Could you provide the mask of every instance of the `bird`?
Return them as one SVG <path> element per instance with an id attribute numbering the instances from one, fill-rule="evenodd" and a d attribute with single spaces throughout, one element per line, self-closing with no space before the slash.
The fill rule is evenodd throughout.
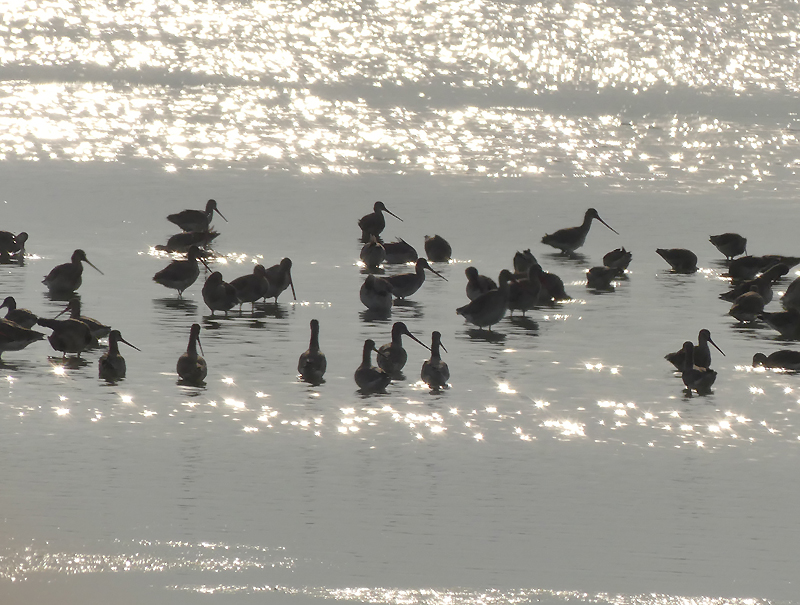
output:
<path id="1" fill-rule="evenodd" d="M 360 301 L 371 311 L 390 314 L 393 305 L 392 286 L 384 279 L 369 274 L 360 289 Z"/>
<path id="2" fill-rule="evenodd" d="M 682 371 L 682 379 L 690 396 L 693 390 L 701 394 L 708 394 L 717 377 L 717 372 L 709 368 L 696 367 L 693 363 L 693 350 L 694 346 L 691 341 L 686 341 L 683 346 L 684 360 L 684 365 Z"/>
<path id="3" fill-rule="evenodd" d="M 415 273 L 404 273 L 382 278 L 391 285 L 393 295 L 398 298 L 403 299 L 413 295 L 422 285 L 425 281 L 425 268 L 447 282 L 447 279 L 431 267 L 426 259 L 420 258 L 416 260 Z"/>
<path id="4" fill-rule="evenodd" d="M 539 277 L 541 269 L 537 262 L 527 268 L 524 278 L 518 274 L 509 284 L 509 300 L 508 307 L 512 315 L 514 310 L 521 310 L 524 317 L 526 312 L 539 304 L 539 298 L 542 287 Z"/>
<path id="5" fill-rule="evenodd" d="M 382 213 L 385 212 L 396 218 L 402 222 L 402 219 L 387 209 L 383 202 L 377 200 L 373 207 L 373 212 L 366 215 L 358 220 L 358 225 L 361 229 L 362 233 L 362 241 L 367 242 L 371 235 L 380 236 L 385 227 L 385 219 Z"/>
<path id="6" fill-rule="evenodd" d="M 622 247 L 609 252 L 603 256 L 603 265 L 609 267 L 617 269 L 620 276 L 627 269 L 632 259 L 632 253 L 623 247 Z"/>
<path id="7" fill-rule="evenodd" d="M 559 276 L 553 273 L 542 271 L 544 270 L 534 268 L 543 287 L 541 288 L 539 300 L 540 304 L 548 304 L 565 300 L 572 300 L 572 297 L 566 293 L 563 281 Z"/>
<path id="8" fill-rule="evenodd" d="M 205 262 L 202 258 L 202 251 L 196 246 L 192 246 L 188 251 L 186 259 L 173 261 L 166 267 L 155 274 L 152 279 L 157 283 L 169 288 L 176 289 L 180 297 L 182 297 L 182 293 L 196 281 L 199 276 L 200 272 L 197 262 L 199 260 L 208 268 Z"/>
<path id="9" fill-rule="evenodd" d="M 605 266 L 596 266 L 589 269 L 586 274 L 587 280 L 587 287 L 600 290 L 604 290 L 613 289 L 612 281 L 619 276 L 619 271 L 618 269 Z"/>
<path id="10" fill-rule="evenodd" d="M 372 366 L 371 359 L 371 355 L 372 351 L 377 351 L 375 343 L 372 339 L 368 339 L 364 342 L 361 365 L 356 370 L 354 374 L 354 379 L 362 394 L 367 394 L 383 392 L 391 381 L 391 377 L 383 370 L 377 367 Z"/>
<path id="11" fill-rule="evenodd" d="M 544 244 L 549 245 L 560 250 L 562 254 L 570 255 L 583 245 L 588 234 L 593 219 L 596 219 L 612 231 L 618 235 L 620 234 L 601 219 L 596 209 L 590 207 L 585 213 L 583 222 L 580 226 L 561 229 L 551 234 L 546 234 L 541 240 Z"/>
<path id="12" fill-rule="evenodd" d="M 676 248 L 666 249 L 660 248 L 655 251 L 671 266 L 673 271 L 679 273 L 693 273 L 698 270 L 697 263 L 697 256 L 688 249 Z"/>
<path id="13" fill-rule="evenodd" d="M 513 258 L 514 276 L 527 276 L 530 266 L 538 262 L 534 255 L 532 254 L 530 249 L 525 249 L 523 252 L 517 251 Z"/>
<path id="14" fill-rule="evenodd" d="M 791 340 L 800 340 L 800 310 L 793 308 L 780 312 L 762 312 L 759 316 L 759 318 L 781 334 L 783 338 Z"/>
<path id="15" fill-rule="evenodd" d="M 22 326 L 6 319 L 0 319 L 0 355 L 7 351 L 18 351 L 23 349 L 33 343 L 45 338 L 45 334 Z"/>
<path id="16" fill-rule="evenodd" d="M 212 318 L 217 310 L 224 312 L 227 318 L 228 311 L 239 303 L 235 287 L 229 283 L 224 281 L 221 272 L 216 271 L 211 273 L 204 283 L 202 290 L 202 298 L 212 312 Z"/>
<path id="17" fill-rule="evenodd" d="M 724 357 L 726 355 L 716 344 L 711 337 L 710 331 L 706 329 L 701 329 L 698 334 L 698 345 L 693 347 L 693 365 L 703 368 L 710 368 L 711 356 L 708 344 L 712 344 Z M 678 371 L 682 371 L 684 366 L 685 359 L 684 357 L 685 353 L 683 347 L 678 351 L 665 355 L 665 359 L 674 365 Z"/>
<path id="18" fill-rule="evenodd" d="M 250 302 L 253 310 L 255 307 L 255 302 L 266 297 L 270 287 L 268 282 L 266 268 L 260 264 L 255 264 L 252 273 L 238 277 L 231 281 L 230 285 L 234 288 L 239 306 L 241 311 L 241 305 L 246 302 Z"/>
<path id="19" fill-rule="evenodd" d="M 383 243 L 386 256 L 385 261 L 388 264 L 404 264 L 410 262 L 415 262 L 419 256 L 415 248 L 399 237 L 398 240 L 394 242 Z"/>
<path id="20" fill-rule="evenodd" d="M 731 260 L 736 256 L 746 253 L 746 247 L 747 239 L 736 233 L 722 233 L 724 234 L 710 236 L 709 240 L 717 249 L 721 253 L 725 256 L 727 260 Z"/>
<path id="21" fill-rule="evenodd" d="M 172 253 L 187 253 L 190 247 L 195 246 L 202 248 L 208 248 L 214 239 L 218 237 L 219 233 L 215 231 L 189 231 L 176 234 L 169 238 L 166 245 L 156 245 L 155 249 L 161 251 Z"/>
<path id="22" fill-rule="evenodd" d="M 456 313 L 463 316 L 468 321 L 476 325 L 480 328 L 487 327 L 491 332 L 491 326 L 502 319 L 508 309 L 509 295 L 509 282 L 512 277 L 510 271 L 503 269 L 499 276 L 499 287 L 480 296 L 466 305 L 456 309 Z"/>
<path id="23" fill-rule="evenodd" d="M 447 351 L 441 341 L 441 333 L 435 330 L 432 334 L 431 355 L 430 359 L 424 361 L 421 370 L 421 380 L 429 386 L 435 392 L 448 387 L 448 383 L 450 376 L 450 372 L 447 363 L 442 360 L 440 356 L 440 346 L 446 353 Z"/>
<path id="24" fill-rule="evenodd" d="M 48 288 L 51 294 L 60 294 L 73 292 L 79 288 L 82 282 L 83 265 L 80 263 L 85 262 L 100 273 L 103 274 L 100 270 L 89 261 L 84 251 L 80 249 L 76 249 L 71 256 L 71 262 L 59 265 L 53 268 L 42 281 Z"/>
<path id="25" fill-rule="evenodd" d="M 376 236 L 372 235 L 367 243 L 365 243 L 360 252 L 360 258 L 364 263 L 369 271 L 376 271 L 386 259 L 386 252 L 383 245 Z"/>
<path id="26" fill-rule="evenodd" d="M 32 328 L 36 323 L 38 316 L 26 309 L 18 308 L 14 296 L 7 296 L 0 305 L 0 308 L 6 307 L 8 310 L 5 319 L 18 325 L 25 328 Z"/>
<path id="27" fill-rule="evenodd" d="M 466 295 L 470 300 L 474 300 L 481 295 L 492 290 L 497 290 L 497 285 L 493 279 L 487 276 L 479 274 L 475 267 L 470 266 L 465 269 L 465 274 L 467 278 Z"/>
<path id="28" fill-rule="evenodd" d="M 750 291 L 754 285 L 766 304 L 772 301 L 773 295 L 772 286 L 775 282 L 788 273 L 789 269 L 786 265 L 779 263 L 770 267 L 754 279 L 740 282 L 732 287 L 729 291 L 719 295 L 719 298 L 730 302 L 734 301 L 741 295 Z"/>
<path id="29" fill-rule="evenodd" d="M 424 238 L 424 248 L 426 253 L 427 259 L 432 262 L 448 262 L 452 256 L 452 247 L 444 238 L 438 235 L 431 236 L 425 235 Z"/>
<path id="30" fill-rule="evenodd" d="M 759 292 L 758 285 L 752 285 L 750 290 L 736 298 L 728 313 L 741 322 L 754 322 L 764 310 L 765 301 Z"/>
<path id="31" fill-rule="evenodd" d="M 800 310 L 800 276 L 790 283 L 780 300 L 781 303 L 784 309 L 795 308 Z"/>
<path id="32" fill-rule="evenodd" d="M 395 322 L 392 327 L 391 334 L 391 342 L 383 345 L 378 350 L 377 363 L 379 367 L 392 376 L 396 376 L 400 375 L 407 361 L 407 353 L 402 345 L 402 336 L 406 335 L 423 347 L 429 348 L 409 331 L 405 323 L 401 322 Z"/>
<path id="33" fill-rule="evenodd" d="M 208 199 L 205 210 L 186 209 L 180 212 L 168 215 L 167 220 L 175 224 L 184 231 L 191 232 L 202 232 L 209 231 L 210 225 L 214 212 L 218 213 L 227 223 L 227 220 L 218 209 L 216 200 Z"/>
<path id="34" fill-rule="evenodd" d="M 38 325 L 52 329 L 52 333 L 48 336 L 48 340 L 54 350 L 62 352 L 63 354 L 62 358 L 66 358 L 67 353 L 75 353 L 80 360 L 81 352 L 95 343 L 95 339 L 92 335 L 89 326 L 80 320 L 70 318 L 65 320 L 52 319 L 48 318 L 39 318 L 37 321 Z"/>
<path id="35" fill-rule="evenodd" d="M 75 295 L 69 300 L 65 309 L 59 313 L 56 318 L 68 311 L 70 312 L 70 318 L 85 323 L 89 328 L 93 338 L 95 341 L 108 336 L 111 330 L 110 326 L 103 324 L 97 320 L 86 316 L 81 316 L 81 299 Z"/>
<path id="36" fill-rule="evenodd" d="M 181 355 L 177 362 L 176 371 L 182 381 L 189 384 L 202 384 L 207 375 L 207 364 L 205 360 L 202 356 L 197 354 L 197 345 L 203 353 L 199 337 L 201 326 L 196 323 L 191 325 L 189 341 L 186 352 Z"/>
<path id="37" fill-rule="evenodd" d="M 15 262 L 20 264 L 24 261 L 25 245 L 29 237 L 28 232 L 21 232 L 16 235 L 7 231 L 0 231 L 0 254 L 4 260 L 4 264 L 8 264 Z"/>
<path id="38" fill-rule="evenodd" d="M 318 384 L 322 382 L 326 370 L 327 364 L 325 354 L 320 350 L 319 341 L 319 321 L 313 318 L 310 322 L 311 333 L 309 347 L 306 351 L 301 354 L 298 363 L 298 372 L 303 380 L 312 384 Z"/>
<path id="39" fill-rule="evenodd" d="M 795 372 L 800 371 L 800 351 L 785 349 L 771 353 L 768 356 L 762 353 L 755 353 L 753 359 L 752 367 L 761 367 L 786 370 Z"/>
<path id="40" fill-rule="evenodd" d="M 126 363 L 124 358 L 119 352 L 119 342 L 124 343 L 140 352 L 140 349 L 123 338 L 119 330 L 110 330 L 108 341 L 109 343 L 108 349 L 99 359 L 98 363 L 99 373 L 99 378 L 109 381 L 114 381 L 124 378 L 126 374 Z"/>
<path id="41" fill-rule="evenodd" d="M 776 264 L 761 256 L 752 256 L 748 255 L 737 258 L 730 261 L 727 272 L 724 275 L 734 280 L 745 280 L 755 278 L 757 274 L 766 269 L 770 264 Z"/>
<path id="42" fill-rule="evenodd" d="M 280 263 L 267 268 L 265 273 L 269 286 L 264 298 L 274 298 L 276 303 L 280 294 L 288 288 L 291 287 L 293 298 L 296 301 L 296 294 L 291 273 L 292 263 L 291 259 L 287 258 L 283 258 Z"/>

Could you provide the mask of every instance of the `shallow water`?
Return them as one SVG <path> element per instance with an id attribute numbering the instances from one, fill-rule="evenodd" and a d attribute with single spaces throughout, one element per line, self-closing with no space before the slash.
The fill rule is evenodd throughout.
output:
<path id="1" fill-rule="evenodd" d="M 1 267 L 3 293 L 41 315 L 54 316 L 65 303 L 48 299 L 40 278 L 80 247 L 105 275 L 86 267 L 80 292 L 84 312 L 120 330 L 141 352 L 123 346 L 129 376 L 114 386 L 97 379 L 98 348 L 67 369 L 45 342 L 4 356 L 0 374 L 0 511 L 0 592 L 3 602 L 86 602 L 86 594 L 119 602 L 318 602 L 327 598 L 366 603 L 673 603 L 695 598 L 710 603 L 796 602 L 797 377 L 751 370 L 752 353 L 794 347 L 763 325 L 741 326 L 726 314 L 724 264 L 707 236 L 729 230 L 744 233 L 751 253 L 795 254 L 796 161 L 792 3 L 708 12 L 665 6 L 598 5 L 265 3 L 152 5 L 83 3 L 79 14 L 57 3 L 4 11 L 0 148 L 4 229 L 31 233 L 25 265 Z M 171 259 L 152 250 L 176 231 L 164 216 L 211 198 L 219 201 L 216 269 L 228 280 L 290 256 L 298 298 L 212 318 L 195 283 L 182 299 L 150 280 Z M 356 222 L 380 198 L 403 222 L 387 217 L 386 240 L 401 236 L 422 252 L 424 234 L 440 233 L 453 245 L 455 261 L 434 266 L 448 281 L 429 275 L 421 290 L 384 320 L 367 318 L 357 296 L 363 278 Z M 523 248 L 531 248 L 545 269 L 560 274 L 575 301 L 501 321 L 491 333 L 475 330 L 454 313 L 466 301 L 464 269 L 471 264 L 493 277 Z M 442 332 L 452 388 L 435 395 L 417 381 L 426 351 L 409 340 L 406 379 L 392 384 L 385 395 L 360 396 L 352 379 L 365 337 L 387 343 L 392 322 L 402 320 L 423 342 Z M 680 378 L 662 357 L 707 327 L 726 356 L 711 352 L 718 379 L 710 396 L 686 398 Z M 579 223 L 587 207 L 595 207 L 620 236 L 595 223 L 578 258 L 562 258 L 539 242 L 544 233 Z M 634 253 L 630 271 L 611 293 L 586 289 L 584 272 L 621 244 Z M 210 372 L 204 388 L 178 386 L 174 366 L 196 321 Z M 320 319 L 327 382 L 314 388 L 297 380 L 296 367 L 312 318 Z M 701 272 L 677 276 L 654 251 L 656 247 L 687 247 L 698 253 Z"/>

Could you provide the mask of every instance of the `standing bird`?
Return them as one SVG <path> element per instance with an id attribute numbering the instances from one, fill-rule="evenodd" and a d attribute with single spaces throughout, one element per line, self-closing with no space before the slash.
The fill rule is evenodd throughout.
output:
<path id="1" fill-rule="evenodd" d="M 780 263 L 771 266 L 755 278 L 741 282 L 732 287 L 729 291 L 719 295 L 719 298 L 731 302 L 735 301 L 741 295 L 751 291 L 752 287 L 756 288 L 766 304 L 772 301 L 773 297 L 772 285 L 789 272 L 789 268 L 784 264 Z"/>
<path id="2" fill-rule="evenodd" d="M 361 229 L 362 233 L 362 241 L 367 242 L 372 235 L 379 237 L 385 227 L 385 219 L 382 212 L 386 212 L 402 222 L 400 218 L 387 209 L 383 202 L 377 200 L 373 207 L 373 212 L 364 216 L 358 221 L 358 225 Z"/>
<path id="3" fill-rule="evenodd" d="M 525 249 L 523 252 L 517 251 L 513 258 L 514 273 L 518 276 L 520 275 L 524 276 L 528 275 L 529 268 L 538 262 L 534 255 L 532 253 L 530 249 Z"/>
<path id="4" fill-rule="evenodd" d="M 425 235 L 424 247 L 426 254 L 428 260 L 432 262 L 447 262 L 451 259 L 452 253 L 451 245 L 442 237 L 438 235 L 431 236 Z"/>
<path id="5" fill-rule="evenodd" d="M 28 234 L 26 232 L 22 232 L 17 235 L 7 231 L 0 231 L 0 251 L 8 253 L 10 255 L 15 255 L 19 253 L 24 253 L 24 245 L 28 238 Z"/>
<path id="6" fill-rule="evenodd" d="M 73 292 L 79 288 L 82 282 L 83 265 L 80 263 L 85 262 L 100 273 L 103 274 L 100 270 L 89 261 L 84 251 L 80 249 L 76 249 L 71 256 L 71 262 L 59 265 L 53 268 L 46 277 L 41 281 L 48 287 L 50 294 L 64 294 Z"/>
<path id="7" fill-rule="evenodd" d="M 709 330 L 705 329 L 701 329 L 698 334 L 698 345 L 693 347 L 693 365 L 703 368 L 709 368 L 711 360 L 710 348 L 708 346 L 709 342 L 725 357 L 724 353 L 713 341 Z M 665 355 L 665 359 L 674 365 L 678 371 L 682 371 L 684 366 L 685 359 L 684 357 L 685 353 L 683 347 L 678 351 Z"/>
<path id="8" fill-rule="evenodd" d="M 296 295 L 291 274 L 292 262 L 289 258 L 283 258 L 280 263 L 267 268 L 265 273 L 269 286 L 264 298 L 274 298 L 276 304 L 279 295 L 288 288 L 291 287 L 293 298 L 296 301 Z"/>
<path id="9" fill-rule="evenodd" d="M 758 318 L 780 333 L 783 338 L 791 340 L 800 340 L 800 310 L 793 308 L 780 312 L 763 312 Z"/>
<path id="10" fill-rule="evenodd" d="M 562 254 L 571 255 L 577 249 L 583 245 L 588 234 L 593 219 L 597 220 L 618 235 L 620 234 L 601 219 L 596 209 L 590 207 L 585 213 L 583 222 L 580 226 L 561 229 L 551 234 L 545 235 L 541 241 L 545 244 L 561 250 Z"/>
<path id="11" fill-rule="evenodd" d="M 393 303 L 392 286 L 384 279 L 369 274 L 360 289 L 360 300 L 370 311 L 387 314 L 391 313 Z"/>
<path id="12" fill-rule="evenodd" d="M 14 296 L 9 296 L 4 299 L 0 305 L 0 308 L 5 307 L 8 309 L 5 319 L 18 325 L 25 328 L 32 328 L 36 323 L 38 316 L 26 309 L 18 308 Z"/>
<path id="13" fill-rule="evenodd" d="M 596 266 L 589 269 L 586 274 L 587 280 L 587 287 L 599 290 L 606 290 L 613 289 L 612 281 L 619 276 L 619 271 L 618 269 L 605 266 Z"/>
<path id="14" fill-rule="evenodd" d="M 199 344 L 201 353 L 203 352 L 199 337 L 201 326 L 195 323 L 191 327 L 189 340 L 186 352 L 179 357 L 176 369 L 177 373 L 182 381 L 189 384 L 202 384 L 207 375 L 207 364 L 203 357 L 197 354 L 197 347 Z"/>
<path id="15" fill-rule="evenodd" d="M 18 351 L 37 341 L 45 339 L 45 334 L 26 328 L 5 319 L 0 320 L 0 356 L 3 352 L 10 351 Z"/>
<path id="16" fill-rule="evenodd" d="M 220 235 L 215 231 L 201 231 L 199 232 L 191 231 L 175 234 L 169 238 L 166 245 L 156 245 L 155 249 L 161 251 L 172 253 L 187 253 L 191 246 L 197 246 L 204 249 L 208 248 L 213 240 Z"/>
<path id="17" fill-rule="evenodd" d="M 526 277 L 518 277 L 511 281 L 509 287 L 509 302 L 508 306 L 513 316 L 513 310 L 521 310 L 524 317 L 526 312 L 539 304 L 539 298 L 542 287 L 539 275 L 541 272 L 541 267 L 535 263 L 526 270 Z"/>
<path id="18" fill-rule="evenodd" d="M 308 350 L 302 353 L 298 362 L 298 371 L 303 380 L 312 384 L 318 384 L 322 382 L 327 365 L 325 354 L 320 350 L 319 341 L 319 323 L 317 319 L 310 320 L 311 336 Z"/>
<path id="19" fill-rule="evenodd" d="M 765 302 L 760 293 L 757 285 L 752 285 L 750 290 L 736 298 L 729 311 L 729 314 L 741 322 L 754 322 L 764 310 Z"/>
<path id="20" fill-rule="evenodd" d="M 753 358 L 753 366 L 756 367 L 762 366 L 766 368 L 781 369 L 795 372 L 800 371 L 800 351 L 784 349 L 772 353 L 768 356 L 762 353 L 756 353 Z"/>
<path id="21" fill-rule="evenodd" d="M 632 253 L 623 247 L 621 247 L 610 252 L 603 256 L 603 265 L 609 267 L 617 269 L 619 275 L 622 275 L 629 265 L 632 259 Z"/>
<path id="22" fill-rule="evenodd" d="M 217 310 L 224 312 L 227 318 L 228 311 L 239 303 L 235 287 L 224 281 L 221 272 L 215 271 L 209 275 L 204 284 L 202 290 L 202 296 L 204 301 L 212 312 L 212 318 Z"/>
<path id="23" fill-rule="evenodd" d="M 66 358 L 67 353 L 76 353 L 79 360 L 82 351 L 95 343 L 95 340 L 91 333 L 90 328 L 83 322 L 72 318 L 63 320 L 44 318 L 40 318 L 36 321 L 39 325 L 50 328 L 52 332 L 48 339 L 53 349 L 63 353 L 62 358 Z"/>
<path id="24" fill-rule="evenodd" d="M 386 252 L 384 246 L 374 234 L 362 248 L 360 254 L 360 259 L 364 262 L 369 272 L 377 271 L 386 258 Z"/>
<path id="25" fill-rule="evenodd" d="M 682 371 L 682 379 L 690 397 L 693 390 L 700 394 L 708 394 L 717 377 L 717 372 L 709 368 L 703 368 L 695 366 L 692 361 L 693 357 L 693 350 L 694 346 L 692 342 L 686 341 L 683 346 L 684 360 L 684 365 Z"/>
<path id="26" fill-rule="evenodd" d="M 563 280 L 557 275 L 553 273 L 543 271 L 541 268 L 534 264 L 534 269 L 537 273 L 542 286 L 539 299 L 540 304 L 549 304 L 556 302 L 573 299 L 566 293 Z"/>
<path id="27" fill-rule="evenodd" d="M 731 260 L 736 256 L 746 253 L 746 247 L 747 239 L 736 233 L 725 233 L 718 235 L 713 235 L 709 237 L 709 241 L 726 257 L 726 260 Z"/>
<path id="28" fill-rule="evenodd" d="M 655 251 L 671 266 L 673 271 L 679 273 L 693 273 L 698 270 L 697 263 L 697 257 L 694 253 L 687 249 L 676 248 L 668 249 L 662 249 L 660 248 Z"/>
<path id="29" fill-rule="evenodd" d="M 416 260 L 415 273 L 404 273 L 383 278 L 391 285 L 393 295 L 398 298 L 403 299 L 413 295 L 422 285 L 425 281 L 425 275 L 424 270 L 427 269 L 442 279 L 447 281 L 447 279 L 431 267 L 426 259 L 420 258 Z"/>
<path id="30" fill-rule="evenodd" d="M 241 305 L 246 302 L 250 302 L 254 311 L 256 301 L 266 297 L 270 287 L 268 282 L 266 268 L 260 264 L 256 264 L 253 269 L 253 273 L 238 277 L 231 281 L 230 284 L 235 290 L 238 303 L 241 311 Z"/>
<path id="31" fill-rule="evenodd" d="M 446 352 L 446 348 L 441 343 L 441 334 L 435 330 L 432 334 L 431 357 L 423 363 L 421 370 L 421 379 L 434 391 L 438 391 L 442 389 L 447 388 L 450 375 L 449 369 L 446 362 L 442 361 L 439 352 L 440 347 Z"/>
<path id="32" fill-rule="evenodd" d="M 383 245 L 386 255 L 385 262 L 388 264 L 403 264 L 416 261 L 419 256 L 415 248 L 399 237 L 398 241 L 385 243 Z"/>
<path id="33" fill-rule="evenodd" d="M 210 225 L 214 212 L 218 213 L 227 223 L 227 220 L 217 208 L 217 202 L 213 199 L 209 199 L 207 203 L 204 211 L 191 209 L 184 210 L 178 213 L 168 215 L 167 220 L 175 224 L 184 231 L 191 232 L 208 232 Z"/>
<path id="34" fill-rule="evenodd" d="M 70 318 L 85 323 L 89 328 L 92 335 L 93 339 L 97 340 L 108 336 L 111 330 L 110 326 L 103 324 L 97 320 L 86 316 L 81 316 L 81 302 L 79 297 L 75 296 L 68 301 L 67 307 L 56 316 L 57 317 L 69 311 L 70 313 Z"/>
<path id="35" fill-rule="evenodd" d="M 391 376 L 396 376 L 400 375 L 407 361 L 407 353 L 402 345 L 402 336 L 406 335 L 427 349 L 427 346 L 414 336 L 408 329 L 405 323 L 401 322 L 395 322 L 392 327 L 391 334 L 391 342 L 383 345 L 378 350 L 377 360 L 378 366 Z"/>
<path id="36" fill-rule="evenodd" d="M 120 356 L 118 342 L 124 343 L 138 351 L 139 349 L 124 339 L 119 330 L 112 330 L 109 334 L 109 346 L 107 351 L 99 359 L 98 365 L 99 369 L 99 377 L 108 381 L 114 381 L 124 378 L 126 374 L 126 363 L 124 357 Z"/>
<path id="37" fill-rule="evenodd" d="M 372 366 L 371 359 L 371 355 L 372 351 L 377 351 L 374 340 L 368 339 L 364 342 L 361 365 L 356 370 L 354 374 L 354 379 L 362 394 L 367 394 L 380 392 L 384 391 L 391 381 L 390 376 L 382 369 Z"/>
<path id="38" fill-rule="evenodd" d="M 497 285 L 494 280 L 487 276 L 479 274 L 478 270 L 474 267 L 470 266 L 465 269 L 465 274 L 467 278 L 466 294 L 470 301 L 474 300 L 484 293 L 497 289 Z"/>
<path id="39" fill-rule="evenodd" d="M 800 310 L 800 276 L 790 283 L 780 300 L 781 304 L 785 309 L 794 308 Z"/>
<path id="40" fill-rule="evenodd" d="M 186 260 L 177 260 L 173 261 L 166 267 L 154 275 L 153 281 L 169 288 L 176 289 L 180 297 L 182 297 L 182 292 L 193 284 L 199 276 L 200 272 L 198 265 L 198 259 L 205 265 L 205 261 L 201 259 L 202 254 L 201 250 L 196 246 L 192 246 L 189 250 Z"/>
<path id="41" fill-rule="evenodd" d="M 463 316 L 468 321 L 476 325 L 480 328 L 487 327 L 491 332 L 491 326 L 502 319 L 508 309 L 509 297 L 509 282 L 512 277 L 511 273 L 504 269 L 499 276 L 499 288 L 483 294 L 468 304 L 457 309 L 456 313 Z"/>

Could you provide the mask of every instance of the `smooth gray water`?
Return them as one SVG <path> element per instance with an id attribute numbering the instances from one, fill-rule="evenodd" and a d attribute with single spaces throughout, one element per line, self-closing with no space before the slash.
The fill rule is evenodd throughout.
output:
<path id="1" fill-rule="evenodd" d="M 730 230 L 745 234 L 750 253 L 796 254 L 795 21 L 796 4 L 708 9 L 696 6 L 440 3 L 175 3 L 50 3 L 4 10 L 0 153 L 4 229 L 31 233 L 25 266 L 2 266 L 2 292 L 41 315 L 54 316 L 64 305 L 47 297 L 40 278 L 80 247 L 106 275 L 85 268 L 82 312 L 117 328 L 143 352 L 124 348 L 129 377 L 114 386 L 96 379 L 98 350 L 64 372 L 46 342 L 3 356 L 0 396 L 0 600 L 4 602 L 315 602 L 333 598 L 365 603 L 569 603 L 796 602 L 798 389 L 795 375 L 751 371 L 752 353 L 795 347 L 764 326 L 743 327 L 726 315 L 724 263 L 707 236 Z M 196 283 L 182 300 L 150 279 L 170 259 L 151 250 L 176 231 L 164 216 L 215 197 L 227 219 L 215 249 L 228 260 L 214 265 L 228 280 L 290 256 L 298 297 L 226 318 L 210 318 Z M 385 322 L 366 319 L 357 295 L 361 280 L 357 221 L 379 198 L 404 221 L 387 218 L 386 238 L 403 237 L 422 252 L 424 234 L 440 233 L 453 245 L 455 262 L 435 266 L 449 281 L 432 277 Z M 524 247 L 562 278 L 575 301 L 499 323 L 491 336 L 464 323 L 454 310 L 465 302 L 463 269 L 471 264 L 494 277 Z M 452 388 L 436 395 L 417 382 L 426 351 L 410 341 L 406 377 L 379 396 L 361 397 L 352 379 L 365 337 L 386 343 L 397 319 L 425 341 L 442 332 Z M 712 357 L 719 377 L 711 396 L 687 398 L 664 356 L 707 327 L 726 354 Z M 587 207 L 595 207 L 620 236 L 595 223 L 577 259 L 561 258 L 539 242 L 544 233 L 579 223 Z M 630 272 L 612 293 L 587 290 L 584 272 L 621 244 L 634 253 Z M 197 321 L 210 371 L 205 389 L 178 386 L 174 368 Z M 297 357 L 307 346 L 311 318 L 319 318 L 328 366 L 325 384 L 312 388 L 296 379 Z M 655 247 L 688 247 L 697 253 L 702 271 L 689 276 L 670 273 Z"/>

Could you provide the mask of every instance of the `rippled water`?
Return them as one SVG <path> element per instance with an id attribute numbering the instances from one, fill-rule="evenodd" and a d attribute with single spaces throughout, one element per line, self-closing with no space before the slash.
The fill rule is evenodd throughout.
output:
<path id="1" fill-rule="evenodd" d="M 115 386 L 96 379 L 97 349 L 66 369 L 44 342 L 4 356 L 0 373 L 0 528 L 0 592 L 3 602 L 85 602 L 88 593 L 118 602 L 318 602 L 327 598 L 366 603 L 796 603 L 798 409 L 796 376 L 751 369 L 752 353 L 794 347 L 763 325 L 741 326 L 727 315 L 725 265 L 707 235 L 736 230 L 747 236 L 750 253 L 796 254 L 796 3 L 729 5 L 372 2 L 149 3 L 5 4 L 0 22 L 0 143 L 4 229 L 31 233 L 25 265 L 2 268 L 2 292 L 41 315 L 55 316 L 65 303 L 48 299 L 40 278 L 80 247 L 105 274 L 84 271 L 83 312 L 119 329 L 141 352 L 125 349 L 129 376 Z M 290 256 L 298 298 L 211 318 L 195 283 L 183 300 L 150 280 L 171 259 L 152 250 L 174 232 L 165 215 L 216 198 L 224 214 L 214 267 L 230 279 Z M 362 279 L 356 221 L 379 198 L 404 221 L 387 218 L 386 238 L 403 237 L 422 252 L 424 234 L 440 233 L 453 245 L 455 261 L 435 266 L 449 281 L 430 276 L 420 291 L 383 321 L 366 318 L 357 296 Z M 472 264 L 494 277 L 524 247 L 563 279 L 574 301 L 502 321 L 490 335 L 466 325 L 453 311 L 465 302 L 463 269 Z M 432 330 L 442 331 L 452 388 L 435 395 L 417 381 L 426 351 L 410 341 L 406 377 L 379 396 L 360 397 L 352 378 L 365 337 L 384 343 L 397 319 L 427 342 Z M 663 356 L 707 327 L 726 354 L 712 357 L 719 377 L 712 396 L 688 398 Z M 539 242 L 543 234 L 578 222 L 591 205 L 621 236 L 595 223 L 578 258 L 561 258 Z M 295 372 L 312 317 L 320 320 L 328 367 L 325 384 L 313 388 L 296 380 Z M 631 270 L 611 293 L 587 290 L 584 272 L 620 244 L 633 251 Z M 179 386 L 173 369 L 197 321 L 210 372 L 204 389 Z M 672 274 L 654 248 L 687 247 L 697 252 L 702 270 L 690 276 Z"/>

